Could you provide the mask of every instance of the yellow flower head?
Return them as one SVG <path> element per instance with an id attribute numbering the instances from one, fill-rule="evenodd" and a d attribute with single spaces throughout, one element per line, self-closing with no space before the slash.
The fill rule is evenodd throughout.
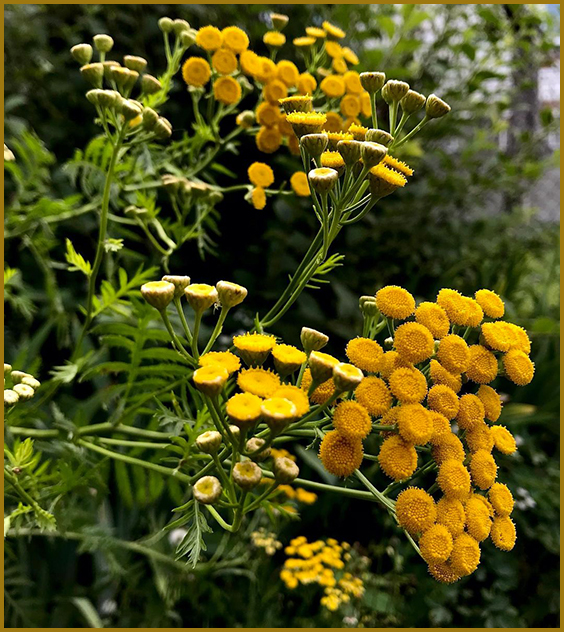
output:
<path id="1" fill-rule="evenodd" d="M 439 340 L 448 334 L 450 326 L 450 322 L 444 309 L 438 304 L 430 302 L 424 302 L 419 305 L 415 311 L 415 317 L 417 322 L 429 329 L 434 338 Z M 388 155 L 384 159 L 385 163 Z"/>
<path id="2" fill-rule="evenodd" d="M 297 81 L 297 85 L 298 93 L 304 95 L 309 95 L 313 94 L 317 86 L 317 82 L 314 76 L 307 72 L 300 74 Z"/>
<path id="3" fill-rule="evenodd" d="M 407 184 L 407 180 L 404 175 L 388 167 L 382 162 L 371 168 L 369 174 L 372 195 L 379 198 L 387 196 L 398 188 L 403 187 Z"/>
<path id="4" fill-rule="evenodd" d="M 223 45 L 225 46 L 234 52 L 240 54 L 248 48 L 249 44 L 249 39 L 247 34 L 241 29 L 235 26 L 231 26 L 223 29 L 222 32 Z"/>
<path id="5" fill-rule="evenodd" d="M 507 516 L 512 513 L 514 505 L 514 499 L 508 487 L 504 484 L 496 482 L 491 487 L 488 492 L 488 497 L 495 512 L 498 516 Z"/>
<path id="6" fill-rule="evenodd" d="M 282 142 L 282 136 L 277 126 L 268 127 L 262 126 L 256 136 L 256 143 L 257 147 L 261 152 L 269 154 L 273 153 L 278 150 Z"/>
<path id="7" fill-rule="evenodd" d="M 493 388 L 485 385 L 479 387 L 477 395 L 484 405 L 485 413 L 485 417 L 495 423 L 499 418 L 501 414 L 502 406 L 501 398 Z"/>
<path id="8" fill-rule="evenodd" d="M 370 416 L 365 408 L 356 402 L 349 400 L 340 403 L 335 409 L 333 415 L 333 426 L 344 436 L 353 439 L 364 439 L 371 432 L 371 420 Z"/>
<path id="9" fill-rule="evenodd" d="M 415 307 L 415 301 L 412 295 L 406 289 L 396 286 L 385 286 L 376 292 L 376 300 L 377 306 L 381 313 L 390 318 L 402 320 L 407 318 L 413 314 Z"/>
<path id="10" fill-rule="evenodd" d="M 479 398 L 473 394 L 465 394 L 459 398 L 459 408 L 456 419 L 460 428 L 464 430 L 469 430 L 479 424 L 484 422 L 485 414 L 484 406 Z"/>
<path id="11" fill-rule="evenodd" d="M 296 386 L 284 384 L 276 389 L 273 394 L 273 397 L 284 398 L 292 402 L 296 407 L 296 412 L 298 417 L 302 417 L 309 411 L 310 405 L 306 394 L 303 390 Z"/>
<path id="12" fill-rule="evenodd" d="M 277 65 L 277 78 L 283 82 L 287 87 L 294 87 L 298 82 L 300 74 L 298 69 L 296 65 L 292 62 L 288 60 L 280 60 Z"/>
<path id="13" fill-rule="evenodd" d="M 281 375 L 286 376 L 300 368 L 300 367 L 307 359 L 307 355 L 299 349 L 293 346 L 285 344 L 278 344 L 272 349 L 272 354 L 276 369 Z"/>
<path id="14" fill-rule="evenodd" d="M 219 48 L 214 54 L 212 58 L 212 66 L 220 75 L 229 75 L 236 71 L 238 66 L 237 58 L 233 52 L 224 48 Z"/>
<path id="15" fill-rule="evenodd" d="M 454 334 L 446 335 L 440 342 L 437 356 L 442 366 L 451 373 L 456 374 L 460 374 L 467 370 L 470 358 L 470 355 L 467 343 L 463 338 Z"/>
<path id="16" fill-rule="evenodd" d="M 312 112 L 312 104 L 313 100 L 311 96 L 307 95 L 292 95 L 292 96 L 283 98 L 279 100 L 280 104 L 283 107 L 286 114 L 294 112 Z"/>
<path id="17" fill-rule="evenodd" d="M 277 74 L 277 70 L 276 65 L 272 59 L 260 55 L 256 61 L 256 71 L 253 76 L 260 82 L 264 84 L 271 80 L 275 79 Z"/>
<path id="18" fill-rule="evenodd" d="M 503 321 L 498 321 L 491 323 L 484 323 L 481 329 L 483 337 L 490 348 L 496 350 L 506 352 L 513 349 L 518 349 L 526 354 L 530 354 L 530 340 L 525 330 L 517 325 Z"/>
<path id="19" fill-rule="evenodd" d="M 196 370 L 193 375 L 193 380 L 197 389 L 206 395 L 210 396 L 214 396 L 220 393 L 225 385 L 229 376 L 227 369 L 219 364 L 210 364 L 212 365 L 202 367 Z"/>
<path id="20" fill-rule="evenodd" d="M 430 388 L 428 395 L 428 404 L 429 408 L 443 415 L 449 420 L 455 419 L 459 409 L 459 402 L 457 394 L 452 389 L 445 385 L 441 384 L 437 384 Z"/>
<path id="21" fill-rule="evenodd" d="M 231 374 L 239 370 L 240 366 L 241 366 L 239 358 L 229 351 L 222 352 L 209 352 L 199 357 L 199 366 L 208 366 L 214 364 L 219 364 L 222 366 Z"/>
<path id="22" fill-rule="evenodd" d="M 402 403 L 420 403 L 425 397 L 427 393 L 427 381 L 424 375 L 418 370 L 414 368 L 399 368 L 394 371 L 389 379 L 389 387 L 393 395 Z"/>
<path id="23" fill-rule="evenodd" d="M 473 537 L 476 541 L 481 542 L 487 538 L 490 533 L 492 524 L 489 512 L 487 507 L 480 499 L 480 495 L 474 494 L 465 502 L 466 526 L 468 534 Z"/>
<path id="24" fill-rule="evenodd" d="M 445 526 L 450 532 L 453 537 L 455 537 L 463 532 L 466 522 L 466 516 L 463 504 L 460 500 L 444 496 L 437 502 L 437 522 Z"/>
<path id="25" fill-rule="evenodd" d="M 429 442 L 435 446 L 440 445 L 448 435 L 452 434 L 452 430 L 448 419 L 444 415 L 432 410 L 428 411 L 433 423 L 433 432 Z"/>
<path id="26" fill-rule="evenodd" d="M 417 453 L 413 445 L 404 441 L 399 435 L 392 435 L 385 439 L 382 444 L 378 456 L 379 465 L 383 472 L 389 477 L 396 481 L 403 480 L 411 476 L 417 467 Z"/>
<path id="27" fill-rule="evenodd" d="M 516 531 L 514 523 L 509 516 L 496 516 L 493 521 L 491 532 L 491 539 L 496 547 L 504 551 L 509 551 L 513 549 L 516 541 Z"/>
<path id="28" fill-rule="evenodd" d="M 357 118 L 360 113 L 361 109 L 360 101 L 358 97 L 352 94 L 347 94 L 343 96 L 340 102 L 340 110 L 345 117 Z M 353 135 L 354 138 L 354 133 L 350 130 Z"/>
<path id="29" fill-rule="evenodd" d="M 278 48 L 284 45 L 286 41 L 286 38 L 284 34 L 278 31 L 269 31 L 264 34 L 263 38 L 263 42 L 268 46 L 274 48 Z"/>
<path id="30" fill-rule="evenodd" d="M 207 51 L 214 51 L 220 48 L 222 44 L 222 35 L 220 29 L 210 25 L 199 29 L 196 35 L 196 44 L 200 47 Z"/>
<path id="31" fill-rule="evenodd" d="M 322 24 L 323 29 L 326 31 L 327 35 L 333 38 L 340 39 L 345 38 L 346 34 L 343 30 L 327 21 L 324 21 Z"/>
<path id="32" fill-rule="evenodd" d="M 307 48 L 312 46 L 316 42 L 316 38 L 308 36 L 302 36 L 300 37 L 294 38 L 293 43 L 297 48 Z"/>
<path id="33" fill-rule="evenodd" d="M 373 376 L 369 376 L 364 378 L 355 391 L 355 397 L 359 404 L 363 406 L 371 415 L 377 417 L 382 415 L 391 407 L 392 399 L 390 392 L 386 384 L 382 379 Z"/>
<path id="34" fill-rule="evenodd" d="M 342 50 L 343 57 L 347 63 L 351 64 L 352 65 L 357 65 L 361 62 L 360 61 L 357 55 L 348 47 L 343 47 Z"/>
<path id="35" fill-rule="evenodd" d="M 266 205 L 266 193 L 262 187 L 253 187 L 251 194 L 251 200 L 254 208 L 258 210 L 264 209 Z"/>
<path id="36" fill-rule="evenodd" d="M 335 385 L 332 378 L 321 384 L 315 389 L 310 398 L 314 403 L 321 404 L 325 403 L 335 392 Z M 312 382 L 311 372 L 309 368 L 306 369 L 302 378 L 301 387 L 303 390 L 307 392 Z"/>
<path id="37" fill-rule="evenodd" d="M 529 384 L 533 378 L 535 369 L 534 364 L 524 352 L 514 348 L 507 352 L 503 357 L 503 364 L 507 377 L 516 384 L 522 386 Z"/>
<path id="38" fill-rule="evenodd" d="M 457 325 L 475 327 L 479 325 L 483 318 L 483 311 L 477 302 L 470 298 L 462 295 L 457 290 L 447 289 L 443 289 L 438 292 L 437 302 L 446 312 L 451 322 Z"/>
<path id="39" fill-rule="evenodd" d="M 424 531 L 419 541 L 419 546 L 423 559 L 429 564 L 437 564 L 447 562 L 453 548 L 453 539 L 449 530 L 443 524 L 435 524 L 428 529 Z"/>
<path id="40" fill-rule="evenodd" d="M 265 84 L 263 91 L 264 97 L 269 103 L 278 105 L 281 100 L 287 97 L 288 89 L 285 83 L 278 79 L 271 79 Z"/>
<path id="41" fill-rule="evenodd" d="M 254 51 L 247 50 L 240 54 L 239 60 L 241 68 L 244 74 L 251 76 L 257 76 L 261 71 L 261 57 L 257 55 Z"/>
<path id="42" fill-rule="evenodd" d="M 326 132 L 341 132 L 343 128 L 343 120 L 339 114 L 335 112 L 327 112 L 326 116 L 327 116 L 326 122 L 323 129 Z"/>
<path id="43" fill-rule="evenodd" d="M 505 308 L 504 304 L 500 297 L 493 291 L 486 289 L 480 289 L 475 294 L 475 298 L 478 303 L 484 312 L 488 317 L 497 319 L 503 317 Z"/>
<path id="44" fill-rule="evenodd" d="M 287 425 L 297 418 L 297 409 L 294 403 L 287 399 L 279 397 L 270 397 L 263 401 L 261 408 L 262 416 L 271 430 L 277 433 L 283 429 Z"/>
<path id="45" fill-rule="evenodd" d="M 449 563 L 445 562 L 446 563 L 434 564 L 429 566 L 428 569 L 433 578 L 441 583 L 448 584 L 454 583 L 460 579 L 460 575 L 454 571 Z"/>
<path id="46" fill-rule="evenodd" d="M 295 194 L 302 197 L 306 197 L 310 195 L 310 190 L 308 181 L 306 173 L 299 171 L 301 172 L 296 172 L 291 176 L 290 181 L 291 186 Z"/>
<path id="47" fill-rule="evenodd" d="M 331 65 L 333 70 L 339 74 L 342 75 L 348 70 L 348 67 L 345 60 L 341 57 L 335 57 L 332 61 Z"/>
<path id="48" fill-rule="evenodd" d="M 360 96 L 363 90 L 360 80 L 360 76 L 358 72 L 354 71 L 348 71 L 344 73 L 343 78 L 345 84 L 346 92 L 349 94 Z"/>
<path id="49" fill-rule="evenodd" d="M 182 75 L 185 82 L 188 86 L 203 87 L 209 80 L 211 76 L 211 69 L 208 63 L 205 59 L 198 57 L 189 57 L 184 63 L 182 69 Z"/>
<path id="50" fill-rule="evenodd" d="M 465 452 L 461 440 L 453 433 L 451 432 L 441 436 L 440 441 L 433 446 L 432 451 L 432 456 L 436 463 L 439 465 L 450 459 L 456 460 L 462 463 L 465 458 Z"/>
<path id="51" fill-rule="evenodd" d="M 272 168 L 267 164 L 260 162 L 253 162 L 248 169 L 248 175 L 251 183 L 256 186 L 265 188 L 270 186 L 274 181 L 274 174 Z"/>
<path id="52" fill-rule="evenodd" d="M 346 355 L 353 364 L 364 371 L 373 372 L 378 372 L 382 358 L 384 354 L 382 347 L 375 341 L 368 338 L 357 337 L 349 341 L 346 348 Z"/>
<path id="53" fill-rule="evenodd" d="M 420 533 L 431 527 L 435 523 L 437 512 L 434 500 L 427 492 L 422 489 L 415 487 L 410 487 L 400 493 L 396 502 L 396 514 L 400 526 L 413 535 Z"/>
<path id="54" fill-rule="evenodd" d="M 347 128 L 346 122 L 344 126 L 347 131 L 353 135 L 353 139 L 357 141 L 364 141 L 368 130 L 368 128 L 360 125 L 358 120 L 356 116 Z M 344 99 L 351 95 L 347 95 L 347 97 L 343 97 Z M 360 108 L 360 101 L 359 106 Z"/>
<path id="55" fill-rule="evenodd" d="M 306 490 L 302 488 L 296 488 L 296 494 L 295 499 L 299 502 L 309 505 L 314 504 L 317 500 L 318 496 L 314 493 Z"/>
<path id="56" fill-rule="evenodd" d="M 326 151 L 321 154 L 321 163 L 322 167 L 331 168 L 337 170 L 340 174 L 345 170 L 345 164 L 343 158 L 339 152 L 331 151 Z"/>
<path id="57" fill-rule="evenodd" d="M 406 404 L 399 407 L 398 415 L 398 424 L 399 432 L 403 439 L 409 443 L 416 445 L 424 445 L 428 443 L 433 433 L 433 422 L 428 410 L 420 404 Z"/>
<path id="58" fill-rule="evenodd" d="M 409 362 L 418 363 L 428 359 L 434 352 L 434 341 L 431 333 L 426 327 L 415 322 L 409 322 L 401 325 L 396 329 L 394 337 L 394 346 L 398 353 Z"/>
<path id="59" fill-rule="evenodd" d="M 479 384 L 487 384 L 491 382 L 497 377 L 498 369 L 498 362 L 493 353 L 481 345 L 473 345 L 469 347 L 469 364 L 466 370 L 466 374 L 469 379 Z"/>
<path id="60" fill-rule="evenodd" d="M 333 58 L 333 59 L 342 57 L 342 50 L 340 44 L 334 41 L 325 41 L 325 51 L 329 57 Z"/>
<path id="61" fill-rule="evenodd" d="M 233 396 L 227 401 L 226 408 L 226 412 L 232 423 L 240 427 L 245 427 L 259 420 L 261 416 L 261 411 L 262 399 L 256 395 L 249 393 L 240 393 Z"/>
<path id="62" fill-rule="evenodd" d="M 461 500 L 465 500 L 470 492 L 470 475 L 466 467 L 459 460 L 453 459 L 448 459 L 440 464 L 437 478 L 437 482 L 440 488 L 447 497 Z"/>
<path id="63" fill-rule="evenodd" d="M 453 548 L 450 559 L 450 563 L 452 570 L 460 576 L 466 576 L 472 574 L 476 569 L 480 562 L 480 550 L 478 542 L 468 534 L 462 533 L 454 539 Z"/>
<path id="64" fill-rule="evenodd" d="M 383 378 L 388 379 L 395 370 L 399 368 L 414 368 L 412 363 L 401 357 L 397 351 L 388 351 L 383 354 L 380 364 L 379 371 Z"/>
<path id="65" fill-rule="evenodd" d="M 230 76 L 224 76 L 217 79 L 213 84 L 213 92 L 216 100 L 225 105 L 232 105 L 237 103 L 241 100 L 242 92 L 241 85 L 237 80 Z"/>
<path id="66" fill-rule="evenodd" d="M 262 364 L 266 359 L 276 344 L 276 340 L 275 336 L 255 333 L 246 333 L 246 334 L 233 337 L 233 344 L 243 359 L 248 364 Z"/>
<path id="67" fill-rule="evenodd" d="M 448 371 L 436 360 L 432 359 L 430 362 L 430 375 L 431 381 L 435 384 L 443 384 L 450 387 L 456 394 L 461 390 L 461 376 L 453 374 Z"/>
<path id="68" fill-rule="evenodd" d="M 504 426 L 494 426 L 490 429 L 494 444 L 497 450 L 498 450 L 504 454 L 512 454 L 518 449 L 514 438 L 510 431 Z"/>
<path id="69" fill-rule="evenodd" d="M 256 395 L 265 398 L 273 396 L 274 392 L 280 387 L 280 380 L 277 374 L 271 371 L 258 368 L 243 369 L 238 375 L 237 382 L 242 391 Z"/>
<path id="70" fill-rule="evenodd" d="M 471 455 L 470 470 L 474 484 L 482 490 L 486 490 L 490 488 L 495 481 L 497 474 L 497 466 L 493 457 L 487 450 L 479 450 Z"/>
<path id="71" fill-rule="evenodd" d="M 406 176 L 412 176 L 415 171 L 404 162 L 397 159 L 387 154 L 383 160 L 383 164 L 388 167 Z M 435 303 L 431 303 L 432 305 L 436 305 Z M 427 305 L 427 303 L 424 304 Z"/>
<path id="72" fill-rule="evenodd" d="M 315 112 L 293 112 L 286 115 L 286 119 L 292 126 L 297 137 L 300 138 L 304 135 L 308 134 L 312 134 L 320 132 L 326 120 L 326 114 Z"/>
<path id="73" fill-rule="evenodd" d="M 484 450 L 491 452 L 493 448 L 494 444 L 492 429 L 484 422 L 480 422 L 480 423 L 473 425 L 471 429 L 467 431 L 465 438 L 468 447 L 471 452 L 475 452 L 479 450 Z"/>
<path id="74" fill-rule="evenodd" d="M 344 477 L 350 476 L 354 471 L 360 467 L 363 457 L 363 451 L 361 439 L 354 439 L 344 436 L 338 430 L 334 430 L 327 433 L 322 440 L 319 451 L 319 457 L 327 471 L 335 476 Z"/>
<path id="75" fill-rule="evenodd" d="M 337 75 L 329 75 L 322 80 L 320 84 L 320 89 L 327 97 L 332 98 L 338 98 L 342 97 L 345 93 L 345 84 L 344 80 L 341 76 Z"/>

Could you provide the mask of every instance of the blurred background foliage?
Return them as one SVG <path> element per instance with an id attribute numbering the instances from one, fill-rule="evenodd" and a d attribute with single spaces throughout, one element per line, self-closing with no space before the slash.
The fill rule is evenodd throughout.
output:
<path id="1" fill-rule="evenodd" d="M 516 494 L 517 545 L 511 555 L 485 548 L 482 567 L 472 576 L 448 588 L 433 582 L 410 548 L 381 518 L 378 506 L 322 496 L 278 536 L 284 543 L 297 534 L 348 540 L 372 560 L 362 607 L 348 616 L 320 614 L 319 597 L 313 589 L 297 596 L 283 590 L 275 573 L 284 556 L 247 555 L 244 564 L 211 575 L 139 558 L 113 545 L 109 533 L 130 541 L 165 523 L 168 505 L 155 481 L 139 481 L 127 512 L 108 491 L 108 472 L 103 469 L 68 483 L 76 489 L 76 514 L 68 523 L 75 530 L 88 525 L 92 536 L 78 542 L 20 538 L 6 546 L 6 625 L 142 627 L 177 626 L 342 627 L 557 627 L 559 620 L 559 231 L 557 186 L 546 177 L 555 169 L 559 104 L 539 100 L 539 73 L 557 59 L 558 16 L 539 5 L 167 5 L 7 5 L 5 12 L 5 140 L 16 155 L 16 168 L 6 177 L 6 360 L 42 379 L 53 366 L 64 364 L 84 286 L 64 265 L 65 237 L 91 251 L 95 240 L 95 222 L 87 196 L 71 184 L 65 164 L 94 134 L 91 109 L 83 94 L 87 88 L 67 50 L 101 31 L 114 36 L 117 54 L 142 54 L 157 72 L 163 69 L 161 36 L 156 21 L 166 15 L 187 19 L 193 26 L 236 24 L 246 29 L 258 48 L 270 10 L 289 14 L 288 41 L 325 19 L 344 27 L 364 69 L 381 69 L 427 95 L 433 91 L 452 105 L 452 114 L 424 130 L 402 155 L 417 171 L 408 188 L 386 199 L 363 222 L 342 233 L 335 247 L 346 256 L 345 265 L 332 273 L 330 286 L 304 294 L 273 333 L 295 344 L 303 324 L 329 333 L 331 352 L 342 354 L 345 341 L 359 330 L 358 297 L 388 283 L 403 284 L 418 298 L 432 298 L 440 287 L 452 287 L 468 294 L 481 287 L 495 289 L 506 299 L 508 318 L 526 327 L 532 337 L 536 375 L 532 384 L 516 393 L 508 386 L 503 421 L 519 438 L 519 454 L 502 464 L 503 479 Z M 242 327 L 277 296 L 304 252 L 316 226 L 307 202 L 283 197 L 263 211 L 254 211 L 237 193 L 226 196 L 219 208 L 217 255 L 202 260 L 190 241 L 171 260 L 171 270 L 207 283 L 224 277 L 249 287 L 248 311 L 232 327 Z M 164 113 L 173 122 L 175 139 L 190 125 L 187 94 L 178 82 Z M 260 155 L 249 138 L 240 158 L 231 155 L 224 165 L 245 181 L 244 168 Z M 279 181 L 298 168 L 296 158 L 276 153 L 272 162 Z M 92 392 L 81 384 L 64 397 L 62 417 Z M 139 255 L 124 249 L 118 263 L 132 272 L 139 266 Z M 143 266 L 158 265 L 157 255 L 144 256 Z M 139 253 L 151 252 L 146 244 L 135 245 Z M 219 544 L 212 536 L 209 555 Z"/>

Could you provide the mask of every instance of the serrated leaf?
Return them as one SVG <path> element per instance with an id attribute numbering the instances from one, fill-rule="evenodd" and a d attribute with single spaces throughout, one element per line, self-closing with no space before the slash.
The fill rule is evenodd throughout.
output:
<path id="1" fill-rule="evenodd" d="M 90 277 L 92 270 L 90 262 L 86 261 L 83 256 L 77 253 L 70 239 L 66 238 L 66 252 L 65 256 L 66 260 L 69 264 L 68 271 L 80 271 L 88 277 Z"/>
<path id="2" fill-rule="evenodd" d="M 199 504 L 196 500 L 187 514 L 190 516 L 190 523 L 187 528 L 187 532 L 177 549 L 176 554 L 176 559 L 187 557 L 187 563 L 193 568 L 195 568 L 200 558 L 202 551 L 206 551 L 207 547 L 203 537 L 203 533 L 211 533 L 213 532 L 200 508 Z"/>

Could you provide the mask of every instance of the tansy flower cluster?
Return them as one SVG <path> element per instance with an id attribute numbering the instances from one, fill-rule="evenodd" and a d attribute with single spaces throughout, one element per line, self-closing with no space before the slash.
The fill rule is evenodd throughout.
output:
<path id="1" fill-rule="evenodd" d="M 16 405 L 27 401 L 34 397 L 35 393 L 41 384 L 33 375 L 22 371 L 14 370 L 10 364 L 4 363 L 4 403 L 5 413 L 8 413 Z"/>
<path id="2" fill-rule="evenodd" d="M 292 590 L 301 585 L 317 584 L 324 589 L 320 602 L 326 609 L 332 612 L 338 610 L 341 605 L 348 602 L 352 599 L 359 599 L 364 593 L 364 586 L 361 578 L 355 576 L 346 569 L 352 560 L 350 544 L 346 542 L 338 543 L 336 539 L 319 540 L 309 543 L 305 536 L 300 536 L 291 540 L 284 553 L 288 556 L 280 573 L 280 577 L 288 589 Z"/>
<path id="3" fill-rule="evenodd" d="M 251 542 L 254 547 L 263 549 L 268 556 L 273 556 L 283 545 L 277 538 L 275 533 L 268 532 L 262 527 L 251 533 Z"/>

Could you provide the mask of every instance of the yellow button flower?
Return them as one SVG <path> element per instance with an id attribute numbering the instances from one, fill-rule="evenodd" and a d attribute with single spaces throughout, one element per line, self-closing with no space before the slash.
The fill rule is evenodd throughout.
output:
<path id="1" fill-rule="evenodd" d="M 237 59 L 234 53 L 227 49 L 223 48 L 217 50 L 212 57 L 212 66 L 220 75 L 229 75 L 233 73 L 237 70 L 238 64 Z"/>
<path id="2" fill-rule="evenodd" d="M 450 559 L 450 564 L 453 571 L 461 576 L 466 576 L 472 574 L 476 569 L 480 562 L 480 550 L 478 542 L 468 534 L 462 533 L 454 539 L 453 548 Z"/>
<path id="3" fill-rule="evenodd" d="M 322 80 L 320 84 L 320 88 L 323 93 L 330 98 L 338 98 L 342 97 L 345 93 L 345 83 L 342 77 L 338 75 L 329 75 Z"/>
<path id="4" fill-rule="evenodd" d="M 465 452 L 461 441 L 453 432 L 440 436 L 439 441 L 435 442 L 432 449 L 432 456 L 436 463 L 440 465 L 448 459 L 453 459 L 463 463 L 465 456 Z"/>
<path id="5" fill-rule="evenodd" d="M 216 100 L 225 105 L 233 105 L 241 101 L 242 91 L 240 83 L 232 77 L 228 76 L 224 76 L 216 80 L 213 84 L 213 92 Z"/>
<path id="6" fill-rule="evenodd" d="M 299 171 L 301 172 L 296 172 L 291 176 L 290 181 L 291 186 L 295 194 L 302 197 L 308 197 L 310 194 L 310 190 L 308 181 L 306 173 Z"/>
<path id="7" fill-rule="evenodd" d="M 418 363 L 428 359 L 434 352 L 434 340 L 429 330 L 425 327 L 415 322 L 409 322 L 401 325 L 396 329 L 394 337 L 394 346 L 398 353 L 409 362 Z"/>
<path id="8" fill-rule="evenodd" d="M 396 513 L 400 526 L 413 535 L 420 533 L 431 527 L 435 523 L 437 512 L 434 500 L 427 492 L 422 489 L 415 487 L 410 487 L 400 493 L 396 502 Z"/>
<path id="9" fill-rule="evenodd" d="M 333 415 L 333 425 L 342 435 L 352 439 L 364 439 L 370 432 L 372 427 L 370 416 L 365 408 L 356 402 L 348 400 L 340 403 L 335 409 Z"/>
<path id="10" fill-rule="evenodd" d="M 451 420 L 455 418 L 459 410 L 459 399 L 455 392 L 450 388 L 443 384 L 438 384 L 431 387 L 428 394 L 427 401 L 429 408 L 443 415 L 449 420 Z"/>
<path id="11" fill-rule="evenodd" d="M 399 368 L 394 371 L 389 379 L 389 387 L 393 395 L 402 403 L 421 403 L 427 394 L 427 381 L 424 375 L 418 370 L 414 368 Z"/>
<path id="12" fill-rule="evenodd" d="M 498 516 L 494 518 L 491 531 L 491 537 L 492 541 L 496 547 L 504 551 L 509 551 L 513 549 L 516 541 L 516 530 L 513 521 L 507 516 Z"/>
<path id="13" fill-rule="evenodd" d="M 503 364 L 507 377 L 516 384 L 522 386 L 529 384 L 533 378 L 535 369 L 534 364 L 526 354 L 525 352 L 517 349 L 512 349 L 503 356 Z"/>
<path id="14" fill-rule="evenodd" d="M 434 338 L 439 340 L 448 334 L 450 326 L 450 322 L 444 309 L 438 304 L 430 302 L 424 302 L 419 305 L 415 311 L 415 317 L 417 322 L 427 327 L 432 334 Z M 386 164 L 388 156 L 386 156 L 383 160 Z"/>
<path id="15" fill-rule="evenodd" d="M 488 317 L 497 319 L 503 317 L 505 308 L 502 299 L 494 292 L 487 289 L 480 289 L 475 294 L 475 299 Z"/>
<path id="16" fill-rule="evenodd" d="M 286 86 L 290 88 L 295 86 L 298 82 L 300 74 L 298 69 L 296 65 L 292 62 L 288 60 L 280 60 L 277 65 L 277 78 L 283 82 Z"/>
<path id="17" fill-rule="evenodd" d="M 272 168 L 267 164 L 260 162 L 253 162 L 248 169 L 248 175 L 251 183 L 256 186 L 266 188 L 273 184 L 274 180 L 274 174 Z"/>
<path id="18" fill-rule="evenodd" d="M 376 300 L 377 306 L 381 313 L 391 318 L 402 320 L 407 318 L 413 314 L 415 307 L 415 301 L 412 295 L 406 289 L 396 286 L 385 286 L 376 293 Z"/>
<path id="19" fill-rule="evenodd" d="M 466 522 L 466 514 L 462 502 L 455 498 L 444 496 L 437 502 L 437 522 L 445 526 L 450 532 L 453 537 L 455 537 L 463 532 Z"/>
<path id="20" fill-rule="evenodd" d="M 487 349 L 481 345 L 473 345 L 469 347 L 469 364 L 466 370 L 466 374 L 469 379 L 479 384 L 487 384 L 491 382 L 497 377 L 498 369 L 498 362 L 496 357 Z"/>
<path id="21" fill-rule="evenodd" d="M 495 423 L 499 418 L 501 414 L 502 406 L 501 398 L 495 390 L 489 386 L 484 385 L 479 388 L 477 395 L 484 406 L 486 418 Z"/>
<path id="22" fill-rule="evenodd" d="M 512 513 L 514 505 L 514 500 L 510 490 L 506 485 L 498 482 L 495 482 L 488 491 L 488 497 L 496 514 L 500 516 L 507 516 Z"/>
<path id="23" fill-rule="evenodd" d="M 208 83 L 211 76 L 211 69 L 208 63 L 205 59 L 198 57 L 190 57 L 184 62 L 182 69 L 182 76 L 185 82 L 188 86 L 201 87 Z"/>
<path id="24" fill-rule="evenodd" d="M 240 369 L 241 364 L 239 358 L 229 351 L 222 352 L 209 352 L 199 357 L 199 366 L 208 366 L 214 364 L 219 364 L 227 370 L 230 375 Z"/>
<path id="25" fill-rule="evenodd" d="M 489 489 L 495 481 L 497 474 L 497 466 L 493 457 L 490 453 L 485 450 L 479 450 L 471 455 L 470 470 L 472 476 L 472 480 L 476 486 L 483 490 Z"/>
<path id="26" fill-rule="evenodd" d="M 220 48 L 222 44 L 222 35 L 220 29 L 210 25 L 199 29 L 196 35 L 196 44 L 200 47 L 207 51 L 214 51 Z"/>
<path id="27" fill-rule="evenodd" d="M 362 464 L 363 454 L 362 442 L 358 439 L 352 439 L 343 435 L 337 430 L 333 430 L 326 434 L 321 443 L 319 451 L 319 457 L 327 471 L 335 476 L 344 477 L 348 477 Z"/>
<path id="28" fill-rule="evenodd" d="M 467 370 L 470 359 L 470 355 L 467 343 L 462 337 L 454 334 L 446 335 L 440 342 L 437 356 L 442 366 L 451 373 L 456 374 L 460 374 Z"/>
<path id="29" fill-rule="evenodd" d="M 456 393 L 460 391 L 462 383 L 460 375 L 453 374 L 448 371 L 436 360 L 432 359 L 430 362 L 430 375 L 431 381 L 435 384 L 443 384 L 449 387 Z"/>
<path id="30" fill-rule="evenodd" d="M 450 555 L 453 548 L 453 539 L 449 530 L 443 524 L 436 524 L 424 531 L 419 541 L 419 546 L 423 559 L 429 564 L 436 564 L 446 562 Z"/>
<path id="31" fill-rule="evenodd" d="M 233 396 L 227 401 L 226 408 L 227 414 L 232 422 L 239 427 L 243 427 L 248 426 L 258 421 L 261 416 L 261 411 L 262 399 L 256 395 L 249 393 L 240 393 Z"/>
<path id="32" fill-rule="evenodd" d="M 261 152 L 269 154 L 276 152 L 279 148 L 282 142 L 282 136 L 277 126 L 268 127 L 262 126 L 259 130 L 255 139 L 257 147 Z"/>
<path id="33" fill-rule="evenodd" d="M 504 454 L 513 454 L 517 449 L 516 441 L 510 431 L 504 426 L 495 426 L 491 428 L 491 433 L 495 447 L 498 450 Z"/>
<path id="34" fill-rule="evenodd" d="M 425 445 L 430 439 L 433 433 L 433 422 L 428 410 L 419 404 L 406 404 L 399 407 L 398 418 L 398 424 L 399 432 L 403 439 L 409 443 L 416 445 Z"/>
<path id="35" fill-rule="evenodd" d="M 271 397 L 280 385 L 280 379 L 273 371 L 257 368 L 249 368 L 241 371 L 238 376 L 237 383 L 241 390 L 264 398 Z"/>
<path id="36" fill-rule="evenodd" d="M 369 376 L 364 378 L 355 391 L 355 398 L 371 415 L 377 417 L 382 415 L 391 407 L 392 399 L 389 389 L 385 382 L 381 379 L 373 376 Z"/>
<path id="37" fill-rule="evenodd" d="M 249 37 L 243 30 L 235 26 L 230 26 L 223 29 L 221 33 L 224 47 L 225 46 L 237 54 L 241 53 L 247 49 L 249 45 Z"/>
<path id="38" fill-rule="evenodd" d="M 470 475 L 468 471 L 460 461 L 455 459 L 447 459 L 440 465 L 437 478 L 437 482 L 440 488 L 447 497 L 462 500 L 466 499 L 470 491 Z"/>
<path id="39" fill-rule="evenodd" d="M 470 394 L 464 394 L 459 400 L 459 408 L 456 419 L 461 429 L 465 430 L 469 430 L 483 422 L 485 417 L 485 412 L 484 407 L 480 399 L 476 395 Z"/>
<path id="40" fill-rule="evenodd" d="M 382 347 L 375 341 L 368 338 L 358 337 L 349 341 L 346 348 L 346 355 L 353 364 L 364 371 L 373 372 L 378 372 L 382 358 L 384 354 Z"/>
<path id="41" fill-rule="evenodd" d="M 251 200 L 254 208 L 258 210 L 264 209 L 266 205 L 266 193 L 262 187 L 254 187 L 251 192 Z"/>
<path id="42" fill-rule="evenodd" d="M 468 534 L 473 537 L 476 541 L 480 542 L 486 539 L 490 533 L 492 524 L 488 509 L 484 503 L 480 499 L 476 493 L 465 502 L 466 524 Z"/>
<path id="43" fill-rule="evenodd" d="M 392 435 L 384 440 L 381 446 L 378 456 L 378 462 L 383 472 L 389 477 L 396 481 L 402 480 L 406 479 L 413 474 L 417 467 L 417 453 L 413 445 L 405 441 L 399 435 Z"/>

